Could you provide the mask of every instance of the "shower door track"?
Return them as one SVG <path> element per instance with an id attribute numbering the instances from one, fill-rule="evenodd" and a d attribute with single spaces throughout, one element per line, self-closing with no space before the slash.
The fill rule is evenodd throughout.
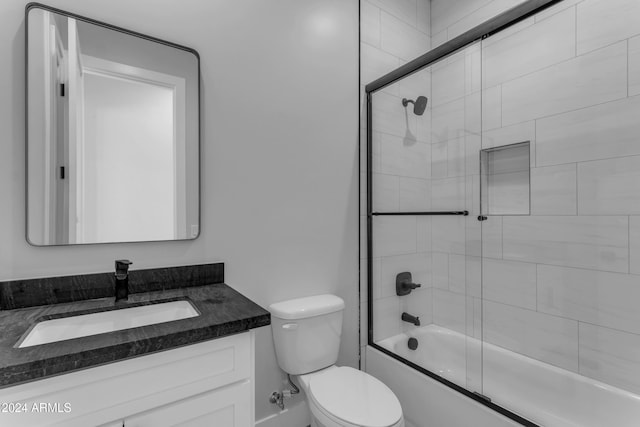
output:
<path id="1" fill-rule="evenodd" d="M 478 40 L 484 39 L 525 19 L 563 0 L 528 0 L 497 16 L 488 20 L 455 38 L 441 45 L 366 85 L 367 143 L 367 171 L 366 175 L 367 185 L 367 283 L 368 295 L 372 295 L 373 287 L 373 264 L 372 260 L 373 234 L 373 216 L 408 215 L 468 215 L 468 211 L 428 212 L 373 212 L 373 172 L 372 111 L 372 94 L 377 91 L 399 80 L 424 68 L 462 48 Z M 501 406 L 494 403 L 487 397 L 473 392 L 438 375 L 376 344 L 373 340 L 373 298 L 367 298 L 368 310 L 367 322 L 368 326 L 368 345 L 402 363 L 457 391 L 479 403 L 524 426 L 531 427 L 541 427 L 536 424 Z"/>

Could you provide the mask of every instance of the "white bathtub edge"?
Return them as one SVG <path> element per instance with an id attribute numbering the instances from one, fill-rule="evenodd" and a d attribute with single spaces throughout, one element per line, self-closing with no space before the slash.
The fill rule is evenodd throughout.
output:
<path id="1" fill-rule="evenodd" d="M 475 427 L 512 427 L 521 425 L 464 395 L 420 373 L 370 346 L 366 346 L 366 372 L 381 380 L 393 390 L 401 403 L 405 420 L 417 427 L 467 427 L 471 425 Z M 419 395 L 412 394 L 412 390 L 420 390 Z"/>

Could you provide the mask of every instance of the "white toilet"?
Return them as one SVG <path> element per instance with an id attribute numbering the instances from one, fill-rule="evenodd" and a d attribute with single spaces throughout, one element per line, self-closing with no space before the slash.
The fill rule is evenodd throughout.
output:
<path id="1" fill-rule="evenodd" d="M 296 375 L 299 383 L 306 394 L 312 418 L 312 427 L 404 427 L 402 409 L 396 396 L 386 385 L 367 373 L 348 367 L 339 367 L 335 365 L 339 351 L 344 305 L 344 301 L 337 296 L 328 294 L 290 300 L 272 304 L 269 308 L 272 319 L 272 329 L 278 363 L 283 370 L 291 375 Z"/>

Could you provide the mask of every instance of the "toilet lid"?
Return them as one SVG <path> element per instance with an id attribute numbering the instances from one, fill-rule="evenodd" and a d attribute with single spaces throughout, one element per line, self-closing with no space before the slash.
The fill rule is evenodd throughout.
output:
<path id="1" fill-rule="evenodd" d="M 402 418 L 402 411 L 399 401 L 391 390 L 383 383 L 369 374 L 349 367 L 340 367 L 335 369 L 331 369 L 321 375 L 317 375 L 310 380 L 309 389 L 311 396 L 320 407 L 333 416 L 346 422 L 360 426 L 375 427 L 385 427 L 392 426 Z"/>

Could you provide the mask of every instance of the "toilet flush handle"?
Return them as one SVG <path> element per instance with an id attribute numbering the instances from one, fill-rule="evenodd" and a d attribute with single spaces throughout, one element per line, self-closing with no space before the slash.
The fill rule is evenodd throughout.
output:
<path id="1" fill-rule="evenodd" d="M 296 323 L 287 323 L 282 325 L 282 328 L 286 330 L 295 330 L 298 328 L 298 324 Z"/>

